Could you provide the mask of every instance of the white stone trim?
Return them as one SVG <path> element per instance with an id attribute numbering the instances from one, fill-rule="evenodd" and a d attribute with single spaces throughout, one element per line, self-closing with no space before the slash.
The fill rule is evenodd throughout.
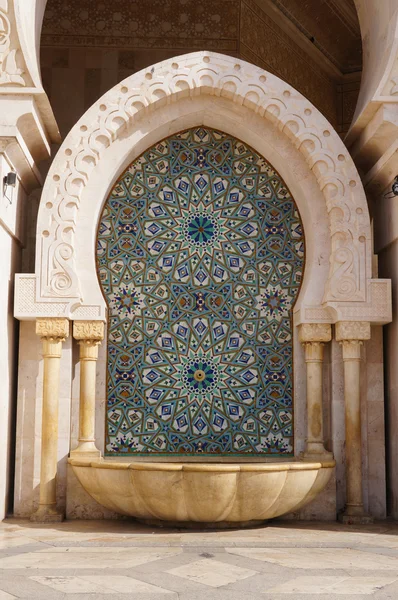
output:
<path id="1" fill-rule="evenodd" d="M 133 75 L 109 91 L 88 110 L 71 131 L 62 145 L 51 167 L 44 187 L 37 226 L 36 295 L 29 302 L 25 293 L 25 311 L 15 313 L 18 318 L 35 318 L 38 304 L 46 304 L 54 316 L 54 304 L 58 305 L 57 315 L 76 319 L 75 311 L 91 307 L 93 314 L 78 317 L 86 319 L 104 319 L 105 303 L 98 290 L 82 293 L 83 283 L 88 271 L 83 266 L 88 255 L 91 270 L 94 266 L 94 247 L 92 242 L 104 196 L 96 193 L 92 178 L 111 161 L 116 165 L 118 149 L 128 140 L 132 149 L 139 138 L 137 130 L 145 130 L 148 148 L 153 117 L 158 110 L 177 105 L 184 100 L 211 97 L 214 103 L 221 100 L 232 106 L 235 112 L 251 111 L 285 134 L 291 143 L 305 157 L 309 174 L 314 175 L 323 194 L 329 220 L 330 240 L 330 266 L 323 299 L 314 309 L 325 311 L 325 317 L 317 320 L 333 322 L 344 319 L 340 307 L 363 308 L 375 316 L 368 321 L 385 322 L 387 309 L 381 316 L 374 308 L 371 290 L 371 233 L 368 209 L 362 184 L 353 162 L 338 134 L 311 103 L 290 86 L 273 75 L 242 60 L 210 52 L 197 52 L 165 61 Z M 91 236 L 79 237 L 82 201 L 89 188 L 91 215 L 85 214 L 85 219 L 90 219 Z M 17 280 L 16 299 L 19 307 L 20 281 Z M 183 117 L 177 120 L 180 130 L 186 128 Z M 302 308 L 298 321 L 306 321 Z M 311 231 L 305 230 L 307 237 L 313 235 Z M 121 171 L 115 169 L 113 179 Z"/>

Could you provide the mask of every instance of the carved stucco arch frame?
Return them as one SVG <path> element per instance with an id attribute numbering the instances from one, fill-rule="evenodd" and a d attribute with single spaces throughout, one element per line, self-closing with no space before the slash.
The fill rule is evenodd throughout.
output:
<path id="1" fill-rule="evenodd" d="M 17 275 L 15 317 L 22 319 L 57 316 L 75 319 L 105 319 L 105 306 L 102 296 L 93 302 L 81 295 L 81 282 L 89 275 L 81 266 L 75 251 L 76 243 L 75 236 L 82 196 L 95 171 L 110 158 L 109 149 L 130 135 L 133 144 L 132 125 L 150 129 L 152 115 L 160 108 L 173 105 L 183 99 L 202 97 L 225 98 L 236 107 L 252 111 L 284 134 L 303 156 L 323 195 L 329 220 L 330 242 L 329 272 L 322 301 L 316 306 L 301 306 L 296 314 L 296 322 L 333 322 L 345 320 L 364 320 L 376 323 L 388 322 L 391 318 L 390 281 L 372 279 L 372 238 L 367 202 L 361 181 L 350 155 L 337 133 L 328 122 L 308 100 L 293 88 L 275 76 L 242 60 L 211 52 L 197 52 L 165 61 L 131 76 L 110 90 L 87 111 L 67 136 L 52 164 L 44 186 L 37 224 L 36 271 L 34 275 Z M 96 228 L 98 222 L 93 218 L 90 227 Z M 105 200 L 99 193 L 98 202 Z"/>

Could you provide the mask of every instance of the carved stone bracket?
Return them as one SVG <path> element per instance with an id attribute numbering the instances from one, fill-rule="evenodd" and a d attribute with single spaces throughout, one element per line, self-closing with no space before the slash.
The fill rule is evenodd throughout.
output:
<path id="1" fill-rule="evenodd" d="M 320 342 L 325 343 L 330 342 L 332 338 L 331 325 L 324 323 L 306 323 L 299 326 L 299 339 L 302 344 L 309 342 Z"/>
<path id="2" fill-rule="evenodd" d="M 38 318 L 36 321 L 36 333 L 42 340 L 47 339 L 55 341 L 62 342 L 69 336 L 69 323 L 68 319 L 62 318 Z"/>
<path id="3" fill-rule="evenodd" d="M 339 342 L 357 340 L 361 340 L 361 341 L 370 339 L 371 335 L 371 328 L 369 322 L 359 322 L 348 321 L 346 322 L 340 322 L 336 323 L 336 340 Z"/>
<path id="4" fill-rule="evenodd" d="M 74 321 L 73 326 L 73 337 L 78 340 L 85 340 L 96 341 L 101 342 L 104 337 L 104 323 L 100 321 Z"/>

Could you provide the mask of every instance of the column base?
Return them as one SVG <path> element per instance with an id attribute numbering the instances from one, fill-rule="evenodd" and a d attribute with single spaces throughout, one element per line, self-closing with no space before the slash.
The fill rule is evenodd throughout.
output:
<path id="1" fill-rule="evenodd" d="M 101 457 L 101 453 L 99 449 L 95 446 L 95 440 L 91 439 L 80 439 L 77 448 L 73 449 L 70 453 L 70 458 L 81 460 L 97 460 Z"/>
<path id="2" fill-rule="evenodd" d="M 59 511 L 52 505 L 40 505 L 36 512 L 31 515 L 30 520 L 31 522 L 42 523 L 58 523 L 63 521 L 65 517 L 64 513 Z"/>
<path id="3" fill-rule="evenodd" d="M 305 451 L 301 453 L 300 454 L 300 459 L 302 460 L 314 462 L 329 462 L 334 461 L 334 456 L 332 452 L 329 452 L 325 450 L 326 451 L 320 452 L 311 452 Z"/>
<path id="4" fill-rule="evenodd" d="M 353 525 L 368 525 L 374 523 L 374 518 L 366 513 L 355 515 L 350 515 L 345 512 L 338 515 L 338 521 L 344 524 Z"/>
<path id="5" fill-rule="evenodd" d="M 81 450 L 78 448 L 72 451 L 71 451 L 69 456 L 71 459 L 84 460 L 89 462 L 92 461 L 98 461 L 101 457 L 101 452 L 98 450 L 87 451 Z"/>

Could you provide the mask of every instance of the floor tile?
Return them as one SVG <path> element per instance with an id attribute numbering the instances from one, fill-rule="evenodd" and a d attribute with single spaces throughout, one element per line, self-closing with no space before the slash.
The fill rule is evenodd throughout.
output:
<path id="1" fill-rule="evenodd" d="M 348 595 L 372 595 L 382 588 L 395 582 L 396 578 L 380 577 L 354 577 L 350 578 L 344 577 L 322 576 L 303 576 L 281 584 L 267 590 L 267 594 L 325 594 Z"/>
<path id="2" fill-rule="evenodd" d="M 166 571 L 173 575 L 212 587 L 221 587 L 252 576 L 258 573 L 256 571 L 245 569 L 221 562 L 210 559 L 205 559 Z"/>
<path id="3" fill-rule="evenodd" d="M 82 579 L 100 584 L 104 588 L 108 588 L 120 594 L 130 594 L 137 593 L 168 594 L 169 597 L 178 596 L 173 591 L 162 588 L 155 585 L 126 576 L 118 576 L 112 575 L 111 577 L 101 576 L 83 576 Z"/>
<path id="4" fill-rule="evenodd" d="M 0 590 L 0 600 L 16 600 L 16 596 L 10 594 L 4 591 Z"/>
<path id="5" fill-rule="evenodd" d="M 228 553 L 242 556 L 253 559 L 276 564 L 289 568 L 306 569 L 341 569 L 386 570 L 398 572 L 398 557 L 374 554 L 347 548 L 332 549 L 328 548 L 305 548 L 305 552 L 302 548 L 288 548 L 284 549 L 274 548 L 227 548 Z"/>
<path id="6" fill-rule="evenodd" d="M 31 576 L 29 579 L 63 593 L 70 594 L 83 594 L 87 593 L 92 594 L 115 594 L 112 590 L 105 588 L 98 583 L 94 583 L 93 581 L 87 581 L 82 578 L 73 576 Z"/>
<path id="7" fill-rule="evenodd" d="M 170 597 L 177 596 L 173 592 L 138 580 L 127 576 L 92 576 L 68 576 L 64 577 L 56 576 L 31 576 L 29 579 L 63 593 L 70 594 L 103 594 L 112 595 L 144 593 L 159 594 L 166 594 Z"/>
<path id="8" fill-rule="evenodd" d="M 182 552 L 181 548 L 121 548 L 117 549 L 111 548 L 104 548 L 70 547 L 42 550 L 0 559 L 0 569 L 22 569 L 26 568 L 49 569 L 109 569 L 113 568 L 126 569 L 150 562 L 178 555 Z"/>
<path id="9" fill-rule="evenodd" d="M 0 539 L 0 550 L 5 550 L 5 549 L 17 547 L 30 544 L 37 544 L 35 539 L 22 536 L 2 536 Z"/>

